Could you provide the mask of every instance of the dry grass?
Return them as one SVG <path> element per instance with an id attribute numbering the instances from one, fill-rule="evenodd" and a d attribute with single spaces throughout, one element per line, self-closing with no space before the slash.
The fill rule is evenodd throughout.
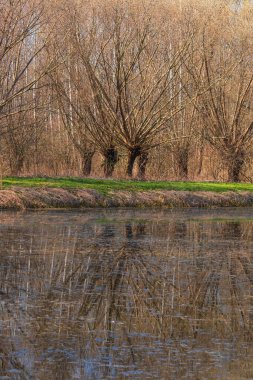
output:
<path id="1" fill-rule="evenodd" d="M 137 192 L 127 191 L 111 191 L 106 194 L 102 194 L 96 190 L 88 189 L 73 189 L 49 188 L 14 188 L 10 190 L 2 190 L 0 193 L 0 209 L 36 209 L 59 208 L 75 208 L 98 207 L 164 207 L 168 208 L 197 207 L 205 207 L 209 208 L 216 207 L 249 207 L 253 205 L 253 192 L 235 192 L 229 191 L 221 193 L 198 191 L 194 192 L 190 191 L 170 191 L 166 190 Z"/>

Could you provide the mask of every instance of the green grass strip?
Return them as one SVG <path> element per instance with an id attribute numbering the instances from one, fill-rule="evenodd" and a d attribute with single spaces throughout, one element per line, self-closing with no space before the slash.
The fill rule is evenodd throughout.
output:
<path id="1" fill-rule="evenodd" d="M 177 181 L 148 181 L 126 180 L 103 179 L 81 178 L 73 178 L 69 177 L 59 178 L 48 178 L 26 177 L 4 177 L 2 185 L 3 190 L 13 187 L 26 187 L 36 188 L 40 187 L 63 188 L 93 189 L 105 194 L 111 191 L 123 190 L 128 191 L 150 191 L 154 190 L 203 191 L 221 192 L 232 191 L 253 191 L 253 184 L 249 183 L 232 183 L 210 182 L 199 182 Z"/>

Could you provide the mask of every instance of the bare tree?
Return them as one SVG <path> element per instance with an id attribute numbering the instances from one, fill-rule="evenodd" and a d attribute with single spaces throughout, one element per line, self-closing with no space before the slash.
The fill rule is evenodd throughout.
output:
<path id="1" fill-rule="evenodd" d="M 229 0 L 213 0 L 210 4 L 204 0 L 186 0 L 165 2 L 101 0 L 56 0 L 52 1 L 28 0 L 0 0 L 0 118 L 1 154 L 4 169 L 11 166 L 11 173 L 16 174 L 34 171 L 34 173 L 77 174 L 90 175 L 93 167 L 97 174 L 102 170 L 97 164 L 97 152 L 102 156 L 104 177 L 112 176 L 116 167 L 130 177 L 136 174 L 144 179 L 148 165 L 149 175 L 159 177 L 158 162 L 164 173 L 170 173 L 173 159 L 177 178 L 187 179 L 194 168 L 200 173 L 203 166 L 203 172 L 218 173 L 218 179 L 226 166 L 229 181 L 239 181 L 244 174 L 244 168 L 249 171 L 252 154 L 253 129 L 252 104 L 252 5 L 248 1 L 232 6 Z M 212 161 L 212 149 L 223 164 Z M 197 148 L 200 153 L 194 157 Z"/>
<path id="2" fill-rule="evenodd" d="M 44 93 L 44 89 L 40 90 L 38 88 L 35 92 L 25 93 L 19 96 L 20 105 L 18 109 L 17 104 L 13 107 L 12 102 L 7 103 L 9 111 L 2 122 L 2 127 L 4 124 L 4 129 L 5 133 L 3 134 L 2 139 L 8 153 L 9 161 L 12 175 L 19 175 L 23 168 L 26 159 L 32 154 L 36 161 L 36 145 L 41 136 L 48 116 L 45 110 L 47 103 Z M 16 112 L 12 112 L 15 106 Z M 24 104 L 26 105 L 26 109 L 23 109 Z M 16 103 L 18 101 L 12 100 Z"/>
<path id="3" fill-rule="evenodd" d="M 179 89 L 172 92 L 172 96 L 168 96 L 168 87 L 174 87 L 181 63 L 181 55 L 187 51 L 188 41 L 184 41 L 173 49 L 167 49 L 162 38 L 163 33 L 170 31 L 159 24 L 157 19 L 152 19 L 149 12 L 144 12 L 140 19 L 139 13 L 135 14 L 130 7 L 115 8 L 110 20 L 111 25 L 109 37 L 99 51 L 95 65 L 86 55 L 86 64 L 93 86 L 93 93 L 100 97 L 99 103 L 105 113 L 109 116 L 115 132 L 115 139 L 120 146 L 127 151 L 128 155 L 126 174 L 131 177 L 133 173 L 133 168 L 136 158 L 139 157 L 139 176 L 143 178 L 148 158 L 148 152 L 159 143 L 159 134 L 165 126 L 168 121 L 178 110 L 173 105 L 173 100 L 178 94 Z M 81 49 L 82 56 L 87 54 L 87 50 Z M 169 76 L 172 69 L 174 76 Z"/>
<path id="4" fill-rule="evenodd" d="M 24 92 L 32 88 L 36 80 L 32 75 L 29 81 L 24 80 L 28 69 L 37 55 L 42 51 L 45 44 L 38 46 L 34 50 L 34 40 L 37 28 L 39 27 L 41 20 L 41 9 L 31 7 L 31 3 L 25 0 L 17 0 L 11 1 L 5 0 L 0 3 L 1 22 L 0 41 L 0 62 L 1 68 L 0 75 L 1 89 L 0 110 L 3 114 L 5 105 Z"/>
<path id="5" fill-rule="evenodd" d="M 205 127 L 205 135 L 210 144 L 218 151 L 226 163 L 228 172 L 228 180 L 234 182 L 239 182 L 242 169 L 252 149 L 253 135 L 253 110 L 251 105 L 251 101 L 253 93 L 253 76 L 251 68 L 252 46 L 249 45 L 248 37 L 242 40 L 242 36 L 238 35 L 232 40 L 228 41 L 223 41 L 223 46 L 220 46 L 220 50 L 208 47 L 204 41 L 203 45 L 204 63 L 204 79 L 209 87 L 209 89 L 201 98 L 199 105 L 199 110 L 202 116 Z M 214 77 L 218 74 L 224 78 L 218 81 L 214 81 Z M 227 67 L 232 64 L 235 66 L 228 71 Z"/>
<path id="6" fill-rule="evenodd" d="M 112 2 L 110 7 L 107 5 L 99 9 L 95 7 L 88 23 L 86 14 L 84 19 L 75 12 L 72 24 L 72 42 L 70 55 L 73 60 L 74 64 L 69 64 L 68 58 L 64 60 L 66 77 L 59 73 L 56 81 L 58 94 L 65 102 L 64 116 L 68 115 L 68 128 L 81 134 L 81 127 L 86 138 L 92 141 L 104 158 L 105 176 L 112 175 L 114 167 L 118 160 L 118 147 L 126 151 L 128 156 L 126 174 L 131 177 L 135 161 L 139 157 L 139 168 L 138 175 L 143 178 L 148 158 L 148 152 L 159 143 L 158 136 L 168 121 L 177 112 L 182 108 L 182 103 L 178 108 L 174 107 L 173 99 L 179 95 L 179 87 L 168 96 L 168 89 L 173 87 L 179 72 L 182 54 L 187 54 L 188 41 L 183 41 L 168 49 L 166 43 L 161 38 L 169 30 L 151 18 L 150 13 L 145 11 L 142 16 L 127 2 L 122 5 Z M 169 75 L 173 68 L 173 76 Z"/>

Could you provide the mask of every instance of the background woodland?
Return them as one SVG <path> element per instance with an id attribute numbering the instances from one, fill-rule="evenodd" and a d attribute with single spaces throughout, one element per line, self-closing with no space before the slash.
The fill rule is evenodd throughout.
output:
<path id="1" fill-rule="evenodd" d="M 106 1 L 98 0 L 0 0 L 0 167 L 2 175 L 125 177 L 187 180 L 252 181 L 253 177 L 253 5 L 250 1 L 204 0 L 110 0 Z"/>

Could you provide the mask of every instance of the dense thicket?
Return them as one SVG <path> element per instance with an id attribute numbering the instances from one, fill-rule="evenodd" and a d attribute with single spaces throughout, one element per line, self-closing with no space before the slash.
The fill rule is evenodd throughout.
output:
<path id="1" fill-rule="evenodd" d="M 23 175 L 73 175 L 116 176 L 191 179 L 210 179 L 235 181 L 252 179 L 253 109 L 252 101 L 253 91 L 253 6 L 250 1 L 206 0 L 161 0 L 157 1 L 121 0 L 57 0 L 48 2 L 36 0 L 0 0 L 0 164 L 2 174 Z"/>

